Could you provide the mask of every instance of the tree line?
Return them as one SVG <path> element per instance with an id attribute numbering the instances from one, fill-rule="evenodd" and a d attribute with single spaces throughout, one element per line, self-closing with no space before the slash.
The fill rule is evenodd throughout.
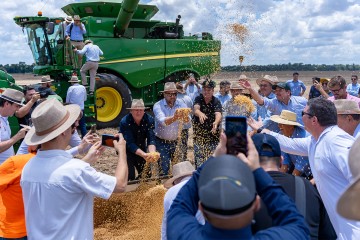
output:
<path id="1" fill-rule="evenodd" d="M 29 65 L 24 62 L 20 62 L 17 64 L 6 64 L 4 65 L 0 64 L 0 70 L 1 70 L 5 69 L 6 71 L 7 72 L 11 74 L 12 73 L 32 73 L 34 68 L 35 64 L 33 64 Z"/>
<path id="2" fill-rule="evenodd" d="M 237 72 L 241 71 L 245 72 L 264 71 L 360 71 L 360 64 L 333 64 L 329 65 L 325 64 L 315 64 L 293 63 L 288 63 L 286 64 L 281 64 L 259 65 L 252 65 L 242 66 L 238 65 L 226 66 L 221 67 L 221 70 L 226 71 L 232 71 Z M 32 73 L 35 64 L 28 65 L 24 62 L 20 62 L 17 64 L 6 64 L 4 65 L 0 64 L 0 69 L 5 69 L 9 73 Z"/>
<path id="3" fill-rule="evenodd" d="M 360 71 L 360 65 L 356 64 L 333 64 L 329 65 L 325 64 L 315 64 L 293 63 L 288 63 L 286 64 L 281 64 L 259 65 L 251 65 L 243 66 L 237 65 L 229 66 L 225 66 L 221 68 L 224 71 L 232 71 L 236 72 L 240 71 L 245 72 L 268 71 Z"/>

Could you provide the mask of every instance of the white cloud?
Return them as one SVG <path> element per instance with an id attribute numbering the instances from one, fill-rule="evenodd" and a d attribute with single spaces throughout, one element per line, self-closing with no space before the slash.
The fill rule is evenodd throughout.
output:
<path id="1" fill-rule="evenodd" d="M 179 13 L 182 17 L 181 22 L 184 26 L 185 33 L 209 32 L 213 33 L 214 37 L 222 41 L 222 48 L 221 53 L 222 65 L 239 65 L 238 56 L 245 55 L 244 64 L 269 64 L 295 62 L 312 63 L 358 63 L 358 52 L 360 48 L 360 8 L 359 1 L 351 0 L 279 0 L 275 1 L 267 0 L 191 0 L 187 1 L 179 0 L 141 0 L 140 2 L 156 5 L 160 10 L 153 19 L 167 21 L 174 21 Z M 60 8 L 73 1 L 69 0 L 58 1 L 54 0 L 3 0 L 0 10 L 0 40 L 1 64 L 12 63 L 24 61 L 30 64 L 33 60 L 20 28 L 13 21 L 14 16 L 36 15 L 38 11 L 42 10 L 44 16 L 66 16 Z M 249 31 L 249 35 L 244 43 L 240 43 L 229 31 L 228 24 L 240 23 L 245 25 Z"/>

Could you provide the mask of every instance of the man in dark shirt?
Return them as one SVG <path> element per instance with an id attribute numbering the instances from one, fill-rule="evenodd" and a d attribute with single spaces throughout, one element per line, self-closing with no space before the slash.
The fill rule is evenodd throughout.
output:
<path id="1" fill-rule="evenodd" d="M 51 86 L 51 82 L 53 82 L 53 80 L 49 79 L 45 78 L 47 77 L 42 77 L 40 82 L 37 82 L 42 85 L 39 88 L 38 86 L 38 91 L 40 94 L 41 98 L 46 98 L 50 95 L 56 95 L 56 93 L 50 88 Z"/>
<path id="2" fill-rule="evenodd" d="M 168 239 L 194 239 L 198 240 L 207 239 L 309 239 L 309 232 L 304 219 L 298 212 L 294 204 L 284 192 L 259 165 L 259 157 L 255 147 L 250 137 L 248 137 L 248 156 L 241 154 L 237 156 L 226 155 L 226 136 L 222 133 L 219 145 L 215 152 L 217 157 L 209 159 L 195 172 L 190 180 L 182 187 L 168 212 L 167 225 L 167 233 Z M 251 224 L 254 214 L 260 207 L 260 196 L 268 208 L 275 226 L 252 235 Z M 199 224 L 195 217 L 198 207 L 206 219 L 205 226 Z"/>
<path id="3" fill-rule="evenodd" d="M 155 143 L 154 126 L 154 121 L 153 117 L 146 113 L 144 103 L 142 99 L 133 99 L 132 104 L 130 108 L 130 113 L 123 118 L 120 123 L 120 130 L 119 132 L 123 134 L 123 136 L 126 141 L 126 149 L 128 168 L 128 180 L 132 180 L 136 179 L 135 172 L 135 167 L 138 173 L 138 177 L 141 177 L 146 161 L 153 161 L 151 153 L 156 151 Z M 150 177 L 150 169 L 146 169 L 147 171 L 144 176 L 146 177 Z M 147 154 L 147 147 L 149 152 Z"/>
<path id="4" fill-rule="evenodd" d="M 279 144 L 275 137 L 265 134 L 255 134 L 252 138 L 259 154 L 260 165 L 274 180 L 278 184 L 283 187 L 283 188 L 288 195 L 296 204 L 299 211 L 305 218 L 310 230 L 311 239 L 336 239 L 337 237 L 326 211 L 320 196 L 316 189 L 308 180 L 285 173 L 280 172 L 279 170 L 281 162 L 281 152 Z M 255 215 L 255 222 L 252 226 L 253 233 L 255 233 L 273 226 L 273 223 L 265 204 Z"/>
<path id="5" fill-rule="evenodd" d="M 220 129 L 219 126 L 221 122 L 222 116 L 222 107 L 221 103 L 217 98 L 213 96 L 216 83 L 212 80 L 206 79 L 202 84 L 203 89 L 202 94 L 196 97 L 194 103 L 194 115 L 193 119 L 194 141 L 194 150 L 195 156 L 194 158 L 196 167 L 199 167 L 212 153 L 215 149 L 219 142 Z"/>
<path id="6" fill-rule="evenodd" d="M 28 125 L 32 125 L 31 122 L 31 114 L 32 112 L 38 104 L 38 99 L 39 101 L 40 96 L 33 87 L 27 86 L 23 89 L 23 90 L 25 101 L 24 103 L 25 105 L 15 112 L 15 115 L 18 119 L 19 124 Z"/>

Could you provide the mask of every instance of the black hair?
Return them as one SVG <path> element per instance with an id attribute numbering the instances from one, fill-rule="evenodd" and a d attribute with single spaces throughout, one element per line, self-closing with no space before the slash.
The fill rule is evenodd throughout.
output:
<path id="1" fill-rule="evenodd" d="M 309 111 L 308 113 L 312 115 L 317 117 L 320 126 L 325 127 L 335 125 L 337 125 L 337 111 L 335 105 L 332 101 L 322 98 L 312 98 L 306 103 L 309 107 Z"/>

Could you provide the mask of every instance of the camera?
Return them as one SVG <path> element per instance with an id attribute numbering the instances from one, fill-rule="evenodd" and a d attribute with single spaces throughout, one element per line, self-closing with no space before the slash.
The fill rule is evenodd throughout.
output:
<path id="1" fill-rule="evenodd" d="M 42 91 L 44 92 L 40 92 L 40 98 L 43 99 L 48 97 L 49 95 L 49 93 Z"/>

